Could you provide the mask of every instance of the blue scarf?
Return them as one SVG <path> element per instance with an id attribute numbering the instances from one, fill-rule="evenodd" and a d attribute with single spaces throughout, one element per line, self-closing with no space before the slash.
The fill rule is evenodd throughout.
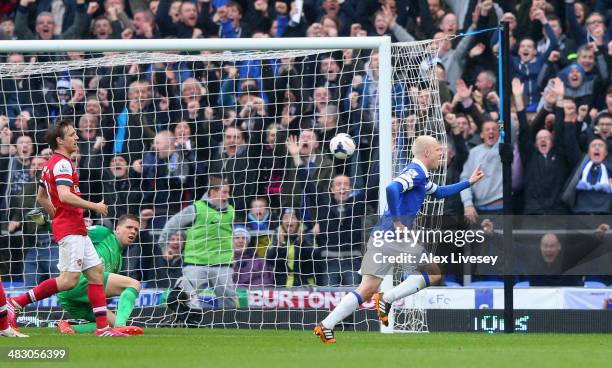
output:
<path id="1" fill-rule="evenodd" d="M 256 219 L 253 215 L 249 213 L 247 217 L 248 221 L 248 225 L 253 229 L 251 230 L 256 230 L 260 231 L 269 230 L 269 213 L 261 220 Z"/>
<path id="2" fill-rule="evenodd" d="M 589 180 L 592 173 L 591 172 L 594 163 L 590 160 L 585 163 L 582 169 L 582 173 L 581 177 L 576 186 L 576 190 L 591 191 L 599 191 L 608 193 L 612 193 L 612 189 L 610 185 L 608 172 L 606 167 L 602 162 L 600 165 L 599 173 L 598 173 L 595 184 L 591 184 Z"/>
<path id="3" fill-rule="evenodd" d="M 116 135 L 116 139 L 114 145 L 113 154 L 119 154 L 123 152 L 123 145 L 126 137 L 128 118 L 128 111 L 127 107 L 117 116 L 118 129 Z"/>

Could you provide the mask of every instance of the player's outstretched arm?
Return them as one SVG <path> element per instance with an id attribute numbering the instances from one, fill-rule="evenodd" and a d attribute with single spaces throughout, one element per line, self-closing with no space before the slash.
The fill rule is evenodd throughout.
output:
<path id="1" fill-rule="evenodd" d="M 480 169 L 480 165 L 478 165 L 468 180 L 461 181 L 461 182 L 449 185 L 441 186 L 436 186 L 434 190 L 430 193 L 436 198 L 446 198 L 450 196 L 454 195 L 468 188 L 476 183 L 480 180 L 485 176 L 484 172 Z"/>
<path id="2" fill-rule="evenodd" d="M 96 203 L 85 200 L 70 191 L 70 187 L 66 185 L 58 185 L 57 188 L 59 199 L 62 203 L 72 206 L 84 209 L 93 211 L 105 217 L 108 213 L 108 209 L 106 205 L 103 201 Z"/>
<path id="3" fill-rule="evenodd" d="M 42 206 L 45 211 L 53 218 L 55 213 L 55 209 L 51 201 L 45 188 L 41 186 L 38 188 L 37 199 L 38 203 Z"/>
<path id="4" fill-rule="evenodd" d="M 480 168 L 480 163 L 476 168 L 472 174 L 469 179 L 469 183 L 471 187 L 472 186 L 482 179 L 483 177 L 484 179 L 485 174 Z"/>

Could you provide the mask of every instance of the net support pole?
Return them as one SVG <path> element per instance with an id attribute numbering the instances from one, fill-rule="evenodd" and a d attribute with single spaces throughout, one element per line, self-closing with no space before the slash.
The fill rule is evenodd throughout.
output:
<path id="1" fill-rule="evenodd" d="M 393 173 L 392 162 L 392 129 L 391 125 L 392 113 L 391 93 L 392 89 L 392 80 L 391 45 L 391 39 L 387 37 L 381 43 L 378 48 L 379 56 L 379 87 L 378 91 L 379 95 L 379 157 L 379 215 L 383 215 L 386 208 L 387 201 L 386 196 L 386 185 L 391 182 Z M 386 333 L 392 333 L 394 328 L 394 316 L 392 307 L 389 316 L 389 325 L 385 326 L 381 324 L 381 332 Z M 393 287 L 393 275 L 385 275 L 380 288 L 383 292 Z"/>
<path id="2" fill-rule="evenodd" d="M 514 279 L 511 273 L 513 260 L 512 243 L 513 220 L 512 203 L 512 173 L 513 151 L 511 128 L 510 101 L 511 90 L 510 73 L 510 45 L 509 22 L 502 22 L 501 39 L 499 64 L 500 62 L 499 78 L 501 110 L 500 119 L 501 129 L 500 155 L 502 163 L 503 182 L 503 252 L 505 260 L 504 267 L 504 331 L 507 333 L 514 333 L 513 302 L 513 287 Z"/>

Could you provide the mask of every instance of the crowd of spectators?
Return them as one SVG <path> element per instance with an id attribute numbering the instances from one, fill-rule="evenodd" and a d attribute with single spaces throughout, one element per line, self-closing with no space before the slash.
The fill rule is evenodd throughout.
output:
<path id="1" fill-rule="evenodd" d="M 346 50 L 295 57 L 261 58 L 234 62 L 196 61 L 159 62 L 109 66 L 71 68 L 61 73 L 0 78 L 0 211 L 2 230 L 0 274 L 25 274 L 28 285 L 52 273 L 57 251 L 47 233 L 27 220 L 26 209 L 35 207 L 36 175 L 51 153 L 42 139 L 46 128 L 60 117 L 73 120 L 79 135 L 79 154 L 71 157 L 79 173 L 82 194 L 92 201 L 104 200 L 110 207 L 106 224 L 128 212 L 139 215 L 144 224 L 140 244 L 130 249 L 126 273 L 159 286 L 171 286 L 190 265 L 184 265 L 185 229 L 168 228 L 169 219 L 187 209 L 194 220 L 194 200 L 209 200 L 209 181 L 217 178 L 229 185 L 229 202 L 235 212 L 233 234 L 234 241 L 233 282 L 239 286 L 323 286 L 356 284 L 367 230 L 377 218 L 379 124 L 378 115 L 378 53 L 365 50 Z M 0 3 L 0 40 L 316 37 L 389 35 L 394 42 L 435 39 L 440 52 L 421 61 L 435 67 L 439 82 L 441 109 L 449 141 L 447 167 L 449 182 L 467 178 L 478 163 L 487 175 L 479 184 L 444 202 L 445 226 L 478 226 L 483 218 L 503 211 L 497 65 L 500 45 L 497 32 L 468 33 L 497 26 L 501 20 L 510 23 L 511 73 L 512 114 L 514 153 L 512 188 L 516 214 L 612 214 L 612 103 L 612 1 L 606 0 L 188 0 L 10 0 Z M 434 116 L 431 92 L 417 81 L 411 86 L 393 86 L 393 146 L 407 145 L 416 123 Z M 0 56 L 2 63 L 76 62 L 100 55 L 82 53 L 24 54 L 10 52 Z M 329 153 L 329 140 L 341 131 L 353 135 L 358 149 L 351 159 L 342 162 Z M 466 31 L 464 37 L 448 37 Z"/>

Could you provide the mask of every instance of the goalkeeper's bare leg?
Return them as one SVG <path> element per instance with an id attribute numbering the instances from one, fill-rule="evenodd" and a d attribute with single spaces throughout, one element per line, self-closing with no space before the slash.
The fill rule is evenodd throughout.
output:
<path id="1" fill-rule="evenodd" d="M 142 328 L 135 326 L 127 326 L 126 323 L 133 309 L 141 287 L 140 282 L 132 278 L 125 276 L 112 273 L 108 273 L 108 278 L 106 282 L 105 295 L 108 298 L 119 296 L 116 315 L 109 310 L 107 312 L 107 319 L 110 325 L 114 326 L 114 329 L 123 333 L 130 335 L 138 335 L 143 333 Z M 89 333 L 95 330 L 95 324 L 89 323 L 71 326 L 68 321 L 60 321 L 57 328 L 63 333 Z"/>
<path id="2" fill-rule="evenodd" d="M 109 276 L 109 281 L 106 290 L 107 295 L 119 295 L 119 299 L 117 307 L 117 314 L 112 323 L 115 329 L 129 335 L 139 335 L 143 333 L 143 331 L 140 327 L 127 325 L 127 321 L 131 314 L 135 305 L 135 302 L 138 297 L 141 287 L 140 282 L 134 279 L 129 277 L 111 273 Z"/>
<path id="3" fill-rule="evenodd" d="M 387 327 L 389 323 L 388 316 L 391 306 L 394 301 L 413 294 L 431 285 L 435 285 L 439 283 L 441 279 L 441 275 L 440 270 L 437 264 L 428 264 L 420 267 L 421 273 L 419 274 L 411 275 L 400 284 L 383 294 L 377 292 L 383 279 L 382 277 L 374 275 L 364 275 L 361 283 L 357 289 L 344 296 L 338 306 L 315 328 L 314 333 L 319 336 L 323 343 L 335 343 L 335 338 L 333 334 L 333 330 L 337 324 L 358 309 L 363 302 L 369 300 L 374 297 L 375 304 L 381 323 Z"/>
<path id="4" fill-rule="evenodd" d="M 107 285 L 105 290 L 107 297 L 119 296 L 119 301 L 117 307 L 117 315 L 113 325 L 116 327 L 125 326 L 130 315 L 135 305 L 135 302 L 139 294 L 141 287 L 140 282 L 132 278 L 125 276 L 112 273 L 109 276 Z"/>

